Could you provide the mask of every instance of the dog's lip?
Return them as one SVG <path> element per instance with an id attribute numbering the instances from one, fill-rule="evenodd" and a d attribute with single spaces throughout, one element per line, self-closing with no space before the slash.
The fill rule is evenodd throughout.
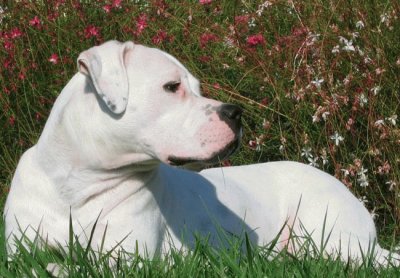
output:
<path id="1" fill-rule="evenodd" d="M 222 149 L 219 151 L 214 153 L 211 157 L 211 158 L 206 159 L 202 159 L 193 157 L 182 158 L 184 157 L 177 157 L 172 155 L 168 157 L 168 164 L 172 165 L 173 166 L 182 166 L 193 163 L 212 164 L 214 164 L 222 161 L 226 159 L 231 155 L 239 148 L 240 142 L 240 138 L 237 138 L 231 142 Z"/>

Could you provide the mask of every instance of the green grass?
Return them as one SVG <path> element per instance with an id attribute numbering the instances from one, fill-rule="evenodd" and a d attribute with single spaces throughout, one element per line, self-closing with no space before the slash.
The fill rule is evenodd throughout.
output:
<path id="1" fill-rule="evenodd" d="M 236 238 L 230 240 L 229 248 L 213 249 L 207 242 L 207 238 L 197 238 L 194 248 L 189 251 L 183 251 L 172 248 L 170 252 L 161 258 L 157 256 L 151 259 L 141 256 L 136 253 L 128 253 L 123 251 L 107 252 L 98 253 L 89 247 L 81 245 L 70 229 L 70 239 L 67 247 L 60 245 L 59 248 L 39 247 L 41 241 L 30 242 L 26 240 L 17 240 L 18 252 L 10 257 L 5 252 L 4 232 L 0 241 L 0 271 L 1 277 L 33 277 L 33 273 L 39 277 L 50 277 L 55 273 L 64 277 L 289 277 L 377 277 L 399 277 L 400 269 L 396 268 L 381 269 L 373 264 L 372 250 L 366 254 L 358 266 L 343 262 L 338 258 L 321 255 L 323 250 L 310 241 L 306 240 L 295 253 L 289 253 L 284 250 L 279 253 L 274 252 L 276 241 L 265 247 L 256 247 L 251 244 L 247 236 L 240 240 Z M 58 265 L 57 272 L 49 272 L 49 264 Z M 241 246 L 245 246 L 243 253 Z"/>
<path id="2" fill-rule="evenodd" d="M 266 1 L 234 0 L 214 1 L 204 6 L 197 1 L 121 1 L 121 7 L 110 7 L 109 14 L 102 8 L 113 1 L 31 1 L 23 0 L 4 3 L 0 15 L 0 197 L 4 200 L 19 158 L 24 151 L 36 142 L 55 99 L 63 87 L 76 71 L 76 58 L 80 52 L 94 45 L 110 39 L 127 40 L 158 47 L 174 55 L 202 81 L 202 90 L 206 96 L 241 105 L 246 111 L 243 118 L 245 130 L 241 150 L 229 162 L 234 165 L 281 160 L 293 160 L 307 163 L 314 162 L 318 167 L 340 179 L 360 198 L 365 199 L 367 208 L 376 215 L 376 222 L 382 244 L 387 247 L 400 241 L 400 131 L 399 126 L 400 106 L 400 3 L 396 0 L 371 1 L 351 0 L 330 1 L 326 0 L 293 1 L 277 0 L 265 8 L 259 6 Z M 305 257 L 300 260 L 284 253 L 271 261 L 267 261 L 263 250 L 255 250 L 250 257 L 231 251 L 218 252 L 207 247 L 198 247 L 192 255 L 180 256 L 177 250 L 173 256 L 176 264 L 170 266 L 167 260 L 147 260 L 133 256 L 131 266 L 121 262 L 121 270 L 108 267 L 107 258 L 100 262 L 90 258 L 73 264 L 82 264 L 78 274 L 84 276 L 92 269 L 99 276 L 121 271 L 121 275 L 218 276 L 281 276 L 285 275 L 296 276 L 376 276 L 375 270 L 368 266 L 354 269 L 336 261 Z M 12 277 L 29 274 L 31 268 L 42 269 L 54 258 L 68 263 L 68 257 L 47 250 L 21 251 L 10 263 L 6 261 L 3 237 L 1 243 L 1 275 Z M 263 37 L 259 44 L 251 45 L 248 39 L 255 35 Z M 344 139 L 337 144 L 332 137 L 336 133 Z M 58 55 L 57 64 L 49 61 L 53 54 Z M 144 263 L 141 269 L 135 268 L 135 261 Z M 396 270 L 387 271 L 389 277 Z"/>

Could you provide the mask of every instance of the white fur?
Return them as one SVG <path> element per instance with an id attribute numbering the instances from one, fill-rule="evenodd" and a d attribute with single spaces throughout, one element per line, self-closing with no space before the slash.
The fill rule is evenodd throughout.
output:
<path id="1" fill-rule="evenodd" d="M 11 252 L 15 251 L 13 236 L 20 238 L 22 232 L 33 241 L 37 232 L 53 246 L 58 242 L 64 245 L 68 242 L 70 211 L 72 215 L 74 231 L 85 245 L 95 220 L 99 217 L 92 244 L 94 248 L 99 247 L 106 227 L 105 248 L 110 249 L 125 238 L 120 246 L 128 251 L 134 251 L 137 240 L 140 253 L 152 255 L 158 252 L 166 252 L 172 247 L 190 247 L 194 241 L 194 233 L 209 236 L 212 244 L 221 244 L 218 234 L 221 229 L 238 236 L 246 232 L 254 243 L 261 245 L 270 243 L 283 228 L 276 248 L 294 251 L 299 246 L 288 240 L 289 234 L 303 235 L 309 233 L 318 245 L 322 236 L 329 239 L 325 252 L 332 254 L 340 250 L 343 260 L 360 258 L 376 238 L 375 226 L 369 213 L 344 185 L 331 176 L 315 168 L 294 162 L 277 162 L 234 167 L 208 169 L 197 173 L 168 166 L 170 156 L 208 160 L 239 136 L 216 113 L 222 103 L 201 96 L 198 82 L 179 61 L 170 55 L 158 50 L 130 43 L 112 41 L 84 52 L 78 58 L 79 71 L 65 87 L 55 103 L 38 143 L 24 153 L 17 167 L 5 208 L 6 234 Z M 181 85 L 175 93 L 166 92 L 163 85 L 171 81 L 180 81 Z M 376 246 L 377 261 L 385 265 L 388 251 Z M 399 260 L 391 260 L 397 266 Z"/>

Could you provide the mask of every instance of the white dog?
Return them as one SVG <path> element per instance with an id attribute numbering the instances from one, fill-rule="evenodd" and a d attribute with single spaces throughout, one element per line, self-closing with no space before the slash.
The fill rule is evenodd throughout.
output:
<path id="1" fill-rule="evenodd" d="M 315 168 L 294 162 L 277 162 L 245 166 L 208 169 L 197 173 L 176 168 L 170 165 L 188 165 L 192 163 L 214 163 L 227 157 L 237 148 L 241 133 L 241 111 L 238 107 L 202 97 L 199 88 L 199 83 L 180 62 L 166 52 L 128 42 L 110 41 L 81 53 L 78 59 L 79 71 L 65 87 L 56 101 L 38 143 L 23 154 L 17 168 L 5 207 L 6 235 L 9 239 L 10 252 L 16 251 L 12 241 L 24 235 L 33 241 L 38 234 L 51 245 L 68 243 L 70 213 L 74 231 L 85 245 L 97 218 L 92 246 L 98 249 L 106 230 L 105 245 L 108 250 L 120 243 L 121 248 L 134 252 L 138 243 L 139 253 L 150 255 L 167 252 L 172 247 L 183 248 L 192 246 L 196 234 L 208 236 L 211 244 L 221 244 L 220 231 L 239 237 L 246 232 L 254 244 L 265 245 L 279 237 L 276 248 L 295 251 L 299 243 L 288 238 L 292 235 L 308 235 L 318 244 L 326 241 L 325 253 L 340 254 L 343 260 L 360 259 L 376 239 L 376 231 L 372 218 L 366 209 L 343 184 L 331 176 Z M 389 252 L 376 245 L 375 250 L 377 262 L 382 265 L 399 264 L 397 253 L 389 257 Z"/>

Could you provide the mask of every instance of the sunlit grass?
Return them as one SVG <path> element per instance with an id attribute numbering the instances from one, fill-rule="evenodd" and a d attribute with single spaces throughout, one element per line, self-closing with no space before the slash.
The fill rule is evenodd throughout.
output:
<path id="1" fill-rule="evenodd" d="M 23 239 L 17 240 L 17 253 L 7 257 L 4 236 L 1 232 L 0 243 L 0 273 L 2 277 L 49 277 L 55 275 L 62 277 L 286 277 L 290 276 L 307 277 L 377 277 L 397 277 L 400 273 L 398 268 L 381 269 L 374 264 L 373 248 L 365 253 L 358 265 L 343 262 L 336 256 L 325 256 L 323 246 L 319 246 L 306 237 L 302 239 L 303 244 L 299 245 L 297 250 L 289 253 L 285 250 L 277 253 L 275 248 L 278 241 L 278 237 L 268 245 L 261 247 L 253 246 L 246 235 L 242 238 L 231 238 L 228 247 L 223 247 L 216 249 L 210 246 L 206 238 L 198 237 L 191 251 L 172 248 L 167 254 L 151 258 L 140 256 L 138 252 L 130 253 L 118 249 L 118 244 L 114 250 L 98 252 L 87 246 L 81 245 L 71 229 L 70 231 L 70 241 L 65 244 L 59 244 L 59 248 L 49 248 L 38 239 L 33 242 Z M 292 241 L 296 241 L 296 237 L 293 237 Z M 0 227 L 4 227 L 2 222 Z"/>

